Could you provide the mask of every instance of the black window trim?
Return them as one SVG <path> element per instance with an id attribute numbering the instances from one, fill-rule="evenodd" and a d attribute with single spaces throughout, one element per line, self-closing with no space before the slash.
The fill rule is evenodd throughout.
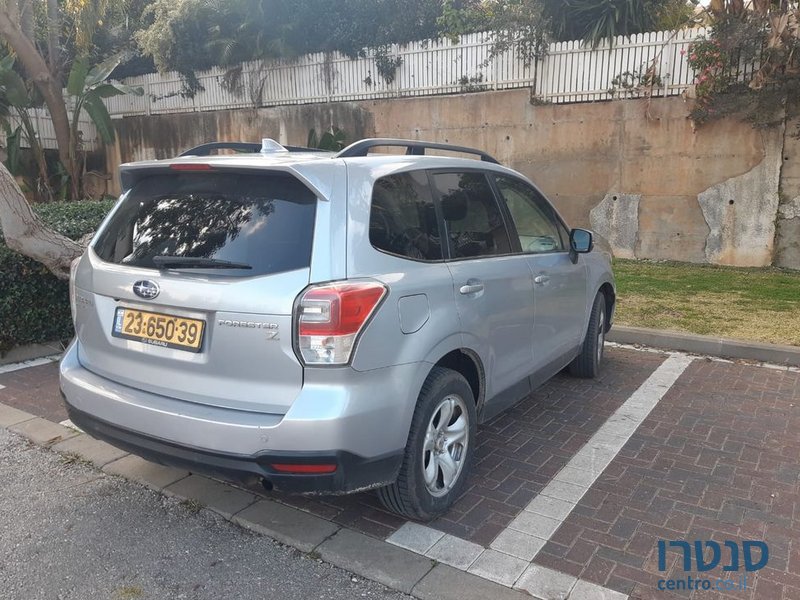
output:
<path id="1" fill-rule="evenodd" d="M 498 200 L 503 199 L 499 203 L 504 211 L 509 213 L 509 220 L 513 229 L 521 254 L 528 256 L 543 256 L 555 254 L 569 254 L 569 239 L 564 241 L 565 249 L 561 250 L 545 252 L 529 252 L 522 250 L 517 229 L 509 210 L 506 202 L 503 198 L 502 193 L 496 180 L 498 176 L 516 181 L 532 189 L 546 204 L 550 209 L 555 219 L 564 229 L 568 236 L 571 230 L 559 213 L 547 197 L 539 189 L 536 185 L 525 180 L 518 176 L 505 173 L 500 173 L 492 171 L 491 183 Z"/>
<path id="2" fill-rule="evenodd" d="M 512 235 L 509 227 L 510 217 L 503 202 L 500 202 L 494 185 L 493 178 L 488 176 L 494 171 L 472 167 L 446 167 L 448 168 L 427 169 L 429 185 L 433 196 L 443 241 L 443 254 L 446 262 L 458 262 L 476 260 L 481 260 L 522 255 L 521 248 L 518 235 Z M 453 173 L 478 173 L 484 176 L 491 191 L 496 205 L 503 221 L 505 230 L 512 248 L 512 252 L 500 254 L 485 255 L 472 257 L 451 257 L 449 233 L 441 206 L 441 196 L 434 183 L 433 176 L 440 174 L 451 174 Z"/>

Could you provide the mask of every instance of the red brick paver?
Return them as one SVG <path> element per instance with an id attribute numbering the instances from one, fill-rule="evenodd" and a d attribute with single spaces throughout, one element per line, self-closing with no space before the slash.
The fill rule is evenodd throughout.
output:
<path id="1" fill-rule="evenodd" d="M 54 422 L 60 422 L 66 419 L 67 415 L 60 396 L 58 380 L 58 364 L 54 362 L 49 364 L 12 371 L 8 373 L 0 374 L 0 385 L 5 386 L 0 392 L 0 403 L 8 405 Z"/>
<path id="2" fill-rule="evenodd" d="M 476 462 L 466 493 L 447 514 L 428 525 L 450 534 L 487 546 L 591 437 L 607 419 L 652 373 L 664 361 L 664 355 L 612 348 L 607 351 L 603 372 L 597 380 L 580 380 L 564 374 L 559 375 L 513 408 L 479 428 Z M 280 496 L 281 500 L 377 537 L 387 537 L 405 522 L 384 511 L 373 492 L 353 496 L 315 499 Z"/>
<path id="3" fill-rule="evenodd" d="M 699 359 L 689 366 L 534 561 L 640 598 L 687 597 L 797 599 L 800 588 L 800 373 Z M 725 541 L 766 540 L 770 554 L 767 568 L 748 574 L 748 591 L 671 593 L 655 589 L 659 579 L 669 577 L 702 576 L 695 571 L 684 573 L 676 549 L 668 554 L 668 574 L 657 571 L 657 540 L 715 540 L 722 546 Z M 724 551 L 725 561 L 704 576 L 738 579 L 740 573 L 722 573 L 730 555 Z"/>

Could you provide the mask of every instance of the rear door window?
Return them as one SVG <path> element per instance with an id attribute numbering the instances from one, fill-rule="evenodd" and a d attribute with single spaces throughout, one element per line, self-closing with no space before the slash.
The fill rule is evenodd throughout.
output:
<path id="1" fill-rule="evenodd" d="M 432 175 L 433 184 L 438 194 L 443 216 L 446 226 L 451 258 L 458 259 L 511 254 L 514 250 L 499 207 L 485 174 L 478 172 L 439 172 Z"/>
<path id="2" fill-rule="evenodd" d="M 112 263 L 147 268 L 158 268 L 159 257 L 209 259 L 247 265 L 251 268 L 213 269 L 216 274 L 232 276 L 249 276 L 270 274 L 304 268 L 310 265 L 316 205 L 316 196 L 296 178 L 282 174 L 186 173 L 157 175 L 143 179 L 134 186 L 96 241 L 94 249 L 101 259 Z"/>

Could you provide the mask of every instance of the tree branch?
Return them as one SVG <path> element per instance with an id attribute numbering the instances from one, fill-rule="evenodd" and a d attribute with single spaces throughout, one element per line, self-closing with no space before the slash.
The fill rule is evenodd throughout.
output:
<path id="1" fill-rule="evenodd" d="M 0 225 L 7 247 L 41 263 L 60 279 L 69 279 L 70 263 L 83 252 L 83 246 L 47 227 L 32 210 L 13 177 L 4 165 L 0 162 Z"/>
<path id="2" fill-rule="evenodd" d="M 59 157 L 69 173 L 74 176 L 74 161 L 70 151 L 71 143 L 69 120 L 60 82 L 56 79 L 36 47 L 35 43 L 24 34 L 20 26 L 19 13 L 16 9 L 16 3 L 7 0 L 0 9 L 0 34 L 14 51 L 28 76 L 42 95 L 49 111 L 57 141 Z"/>

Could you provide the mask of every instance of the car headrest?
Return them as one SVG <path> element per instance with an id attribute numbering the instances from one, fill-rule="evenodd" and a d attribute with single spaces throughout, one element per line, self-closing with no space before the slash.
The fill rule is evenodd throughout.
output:
<path id="1" fill-rule="evenodd" d="M 448 221 L 458 221 L 462 220 L 466 217 L 468 208 L 468 198 L 467 193 L 463 190 L 454 190 L 441 198 L 441 203 L 444 219 Z"/>

